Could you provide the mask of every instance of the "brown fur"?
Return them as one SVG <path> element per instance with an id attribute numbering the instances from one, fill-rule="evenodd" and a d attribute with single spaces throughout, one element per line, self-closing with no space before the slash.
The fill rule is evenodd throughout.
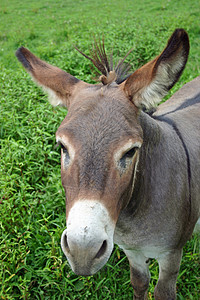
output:
<path id="1" fill-rule="evenodd" d="M 185 31 L 177 29 L 171 37 L 168 42 L 167 46 L 159 56 L 136 71 L 123 83 L 122 82 L 121 87 L 125 92 L 130 100 L 137 104 L 137 107 L 141 105 L 142 98 L 141 95 L 143 90 L 155 79 L 156 79 L 158 67 L 162 68 L 162 64 L 166 65 L 168 69 L 167 72 L 169 73 L 170 79 L 169 85 L 166 81 L 166 78 L 164 78 L 165 82 L 161 83 L 166 85 L 163 90 L 161 96 L 163 97 L 168 91 L 173 86 L 180 76 L 183 70 L 188 58 L 189 48 L 189 42 L 187 34 Z M 177 72 L 173 74 L 170 70 L 170 65 L 174 64 L 179 56 L 183 57 L 183 61 L 182 64 Z M 162 71 L 158 76 L 162 76 Z"/>

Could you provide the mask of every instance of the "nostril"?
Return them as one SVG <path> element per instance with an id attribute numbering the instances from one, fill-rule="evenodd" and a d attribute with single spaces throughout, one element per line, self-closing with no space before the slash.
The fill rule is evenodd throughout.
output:
<path id="1" fill-rule="evenodd" d="M 64 249 L 68 252 L 70 252 L 68 243 L 67 239 L 67 235 L 65 234 L 64 233 L 62 240 L 62 244 Z"/>
<path id="2" fill-rule="evenodd" d="M 108 241 L 104 240 L 98 252 L 95 257 L 95 258 L 99 258 L 104 255 L 105 252 L 107 248 L 107 242 Z"/>

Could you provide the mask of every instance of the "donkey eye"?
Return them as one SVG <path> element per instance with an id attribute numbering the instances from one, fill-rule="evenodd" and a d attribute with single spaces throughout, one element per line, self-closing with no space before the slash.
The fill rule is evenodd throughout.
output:
<path id="1" fill-rule="evenodd" d="M 68 153 L 68 151 L 66 147 L 62 144 L 61 143 L 61 148 L 63 151 L 63 153 Z"/>
<path id="2" fill-rule="evenodd" d="M 129 159 L 133 158 L 133 157 L 138 149 L 138 147 L 134 147 L 132 148 L 123 155 L 121 159 Z"/>
<path id="3" fill-rule="evenodd" d="M 70 161 L 70 158 L 68 150 L 63 144 L 61 144 L 61 148 L 63 152 L 64 156 L 64 160 L 66 165 L 68 165 Z"/>
<path id="4" fill-rule="evenodd" d="M 130 161 L 134 156 L 136 152 L 138 149 L 138 147 L 133 147 L 122 156 L 119 162 L 120 168 L 125 169 L 126 169 L 129 164 L 130 166 L 131 161 Z"/>

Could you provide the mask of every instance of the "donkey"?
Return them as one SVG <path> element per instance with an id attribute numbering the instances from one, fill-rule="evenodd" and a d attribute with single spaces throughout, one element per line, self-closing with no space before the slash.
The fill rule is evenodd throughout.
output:
<path id="1" fill-rule="evenodd" d="M 182 29 L 176 29 L 170 38 L 166 47 L 160 55 L 128 76 L 124 76 L 128 68 L 123 60 L 113 69 L 106 54 L 104 44 L 97 45 L 90 57 L 80 51 L 85 56 L 101 71 L 100 83 L 94 85 L 86 83 L 59 69 L 39 59 L 23 46 L 17 50 L 16 56 L 33 78 L 50 95 L 50 101 L 54 106 L 61 105 L 67 107 L 68 113 L 55 134 L 57 143 L 61 145 L 61 177 L 66 196 L 66 214 L 67 226 L 61 236 L 61 246 L 73 271 L 77 274 L 87 276 L 93 274 L 103 267 L 109 258 L 115 242 L 125 252 L 130 264 L 131 281 L 134 291 L 134 299 L 146 299 L 150 277 L 148 265 L 150 258 L 156 258 L 159 264 L 159 279 L 154 291 L 155 299 L 176 299 L 176 281 L 180 265 L 183 246 L 191 236 L 196 222 L 200 216 L 200 76 L 185 85 L 166 102 L 154 108 L 172 87 L 181 75 L 187 61 L 189 50 L 189 41 L 187 33 Z"/>

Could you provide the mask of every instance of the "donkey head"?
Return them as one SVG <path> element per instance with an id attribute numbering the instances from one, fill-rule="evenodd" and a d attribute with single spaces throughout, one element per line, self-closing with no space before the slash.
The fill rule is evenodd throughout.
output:
<path id="1" fill-rule="evenodd" d="M 66 211 L 67 227 L 62 234 L 61 241 L 62 249 L 75 273 L 83 275 L 94 274 L 106 263 L 113 249 L 113 237 L 116 224 L 120 213 L 129 203 L 133 191 L 140 151 L 143 141 L 143 133 L 138 118 L 141 107 L 150 107 L 157 104 L 178 79 L 182 72 L 187 60 L 189 49 L 189 43 L 187 33 L 181 29 L 177 29 L 170 38 L 166 47 L 159 56 L 136 71 L 125 80 L 120 83 L 119 70 L 123 69 L 121 64 L 114 71 L 110 68 L 103 46 L 97 48 L 93 58 L 89 58 L 98 68 L 103 73 L 100 84 L 92 85 L 79 80 L 56 67 L 50 65 L 36 57 L 28 50 L 22 47 L 16 53 L 17 57 L 38 84 L 42 86 L 48 93 L 50 97 L 50 102 L 54 105 L 62 105 L 68 107 L 68 114 L 61 124 L 56 133 L 57 142 L 61 145 L 61 177 L 66 196 Z"/>

